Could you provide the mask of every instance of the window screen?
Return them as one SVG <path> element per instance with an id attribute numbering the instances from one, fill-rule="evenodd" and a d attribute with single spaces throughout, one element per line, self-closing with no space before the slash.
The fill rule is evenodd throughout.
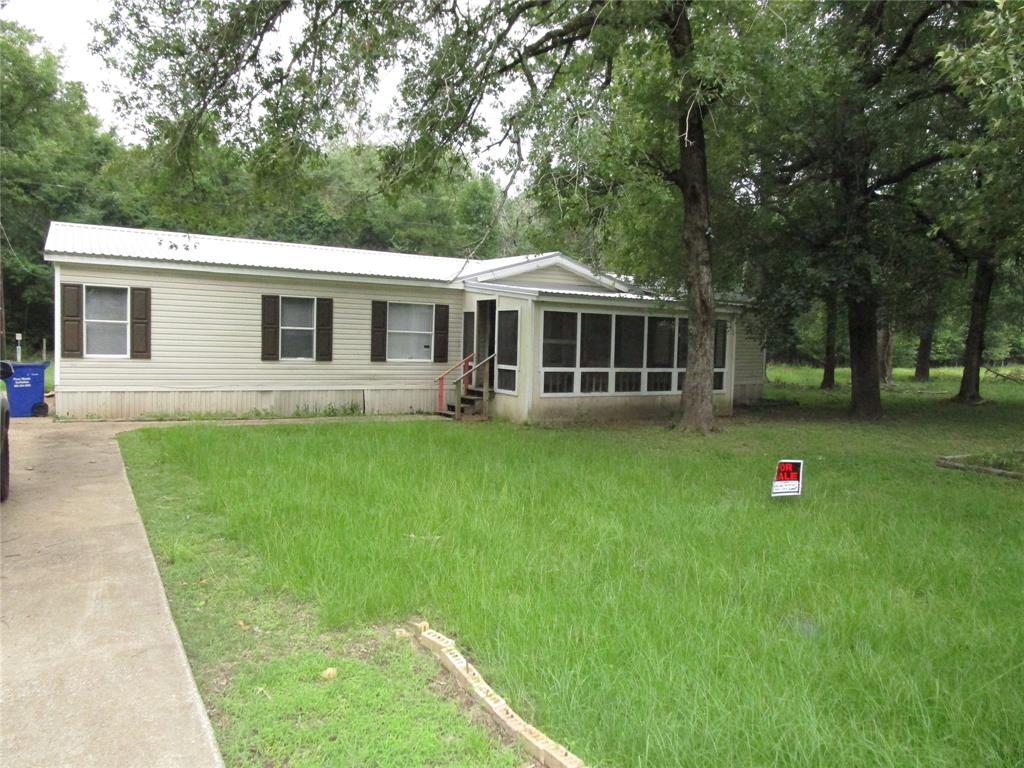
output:
<path id="1" fill-rule="evenodd" d="M 280 359 L 310 359 L 314 358 L 315 332 L 315 300 L 311 298 L 281 297 L 280 315 L 281 319 L 280 332 Z"/>
<path id="2" fill-rule="evenodd" d="M 518 359 L 518 311 L 498 311 L 498 330 L 497 363 L 503 365 L 516 366 Z"/>
<path id="3" fill-rule="evenodd" d="M 128 356 L 128 288 L 121 288 L 86 286 L 85 291 L 85 355 Z"/>
<path id="4" fill-rule="evenodd" d="M 714 354 L 714 368 L 725 368 L 726 362 L 727 322 L 723 320 L 718 320 L 715 325 Z"/>
<path id="5" fill-rule="evenodd" d="M 611 366 L 612 316 L 603 314 L 593 314 L 583 313 L 581 319 L 580 368 L 606 368 Z M 590 390 L 594 391 L 606 391 L 604 390 Z"/>
<path id="6" fill-rule="evenodd" d="M 544 315 L 542 367 L 567 367 L 571 368 L 576 366 L 576 343 L 577 331 L 576 327 L 577 313 L 546 311 Z M 564 391 L 562 390 L 548 390 L 544 391 Z"/>
<path id="7" fill-rule="evenodd" d="M 641 389 L 641 372 L 616 372 L 615 377 L 615 392 L 639 392 Z"/>
<path id="8" fill-rule="evenodd" d="M 677 367 L 682 368 L 687 368 L 688 342 L 688 319 L 680 319 L 678 325 L 677 358 Z"/>
<path id="9" fill-rule="evenodd" d="M 609 376 L 608 372 L 601 372 L 585 371 L 581 373 L 580 391 L 583 393 L 591 393 L 608 392 L 609 380 Z"/>
<path id="10" fill-rule="evenodd" d="M 649 317 L 647 332 L 647 360 L 646 367 L 651 368 L 673 368 L 675 322 L 673 318 L 655 317 Z"/>
<path id="11" fill-rule="evenodd" d="M 647 390 L 652 392 L 657 391 L 670 391 L 672 387 L 672 377 L 673 375 L 671 371 L 653 371 L 648 373 L 647 382 Z"/>
<path id="12" fill-rule="evenodd" d="M 389 303 L 387 317 L 387 360 L 424 360 L 428 361 L 432 359 L 433 324 L 434 305 Z"/>
<path id="13" fill-rule="evenodd" d="M 574 386 L 574 372 L 552 371 L 546 371 L 544 374 L 544 393 L 569 393 L 573 392 Z"/>
<path id="14" fill-rule="evenodd" d="M 497 389 L 511 392 L 515 392 L 516 388 L 516 377 L 517 373 L 514 369 L 499 368 L 497 372 Z"/>
<path id="15" fill-rule="evenodd" d="M 644 316 L 637 316 L 616 315 L 615 324 L 615 368 L 639 368 L 643 366 Z M 638 385 L 636 391 L 640 390 Z"/>

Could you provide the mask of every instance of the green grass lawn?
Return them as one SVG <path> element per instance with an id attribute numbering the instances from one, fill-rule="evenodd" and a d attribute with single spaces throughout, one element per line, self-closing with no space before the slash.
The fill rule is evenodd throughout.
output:
<path id="1" fill-rule="evenodd" d="M 1006 766 L 1024 763 L 1024 488 L 1018 481 L 937 468 L 937 455 L 1001 452 L 1019 447 L 1024 437 L 1024 387 L 984 380 L 985 406 L 960 406 L 947 402 L 958 381 L 944 374 L 928 385 L 909 383 L 904 371 L 883 393 L 888 416 L 878 423 L 853 423 L 844 418 L 848 390 L 820 393 L 814 371 L 775 369 L 765 396 L 800 400 L 800 405 L 739 415 L 707 439 L 653 425 L 548 429 L 495 423 L 364 422 L 248 427 L 193 425 L 124 433 L 121 446 L 183 638 L 230 763 L 282 764 L 289 751 L 310 750 L 317 736 L 294 736 L 288 723 L 304 722 L 305 696 L 288 688 L 300 679 L 320 691 L 313 673 L 369 628 L 420 615 L 456 639 L 492 684 L 523 715 L 596 766 L 783 765 Z M 767 496 L 776 459 L 805 459 L 805 497 L 773 500 Z M 380 731 L 385 744 L 401 743 L 404 732 Z M 461 765 L 455 756 L 418 764 Z M 500 764 L 511 752 L 485 752 Z M 367 759 L 336 764 L 390 764 Z"/>

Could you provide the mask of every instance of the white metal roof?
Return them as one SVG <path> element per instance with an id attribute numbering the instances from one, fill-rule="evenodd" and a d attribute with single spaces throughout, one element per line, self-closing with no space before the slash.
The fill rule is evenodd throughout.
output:
<path id="1" fill-rule="evenodd" d="M 623 276 L 604 275 L 557 252 L 523 255 L 484 260 L 433 256 L 152 230 L 61 222 L 51 222 L 44 250 L 47 261 L 62 261 L 62 256 L 85 260 L 98 259 L 131 260 L 173 263 L 180 268 L 201 270 L 206 267 L 249 268 L 453 283 L 457 281 L 469 287 L 540 296 L 673 302 L 671 298 L 640 292 Z M 529 271 L 554 262 L 595 282 L 594 289 L 542 285 L 531 288 L 501 284 L 500 278 Z M 749 301 L 741 297 L 719 297 L 724 304 L 742 304 Z"/>
<path id="2" fill-rule="evenodd" d="M 450 282 L 462 273 L 480 271 L 480 265 L 506 266 L 528 262 L 531 256 L 519 256 L 490 260 L 476 260 L 258 240 L 163 231 L 59 222 L 51 222 L 44 250 L 48 260 L 59 260 L 60 255 L 88 256 L 207 265 L 242 267 Z"/>

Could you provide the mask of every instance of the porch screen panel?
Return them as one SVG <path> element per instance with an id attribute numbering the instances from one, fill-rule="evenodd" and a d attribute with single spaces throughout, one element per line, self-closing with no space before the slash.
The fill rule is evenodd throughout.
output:
<path id="1" fill-rule="evenodd" d="M 571 369 L 569 370 L 544 370 L 543 375 L 543 392 L 548 394 L 571 393 L 575 391 L 576 375 L 575 371 L 578 359 L 578 312 L 545 311 L 543 316 L 542 355 L 542 368 L 547 369 Z"/>
<path id="2" fill-rule="evenodd" d="M 644 352 L 644 316 L 616 315 L 615 344 L 615 359 L 614 363 L 616 368 L 642 368 Z"/>
<path id="3" fill-rule="evenodd" d="M 583 313 L 581 317 L 580 352 L 580 368 L 609 368 L 611 364 L 612 330 L 612 316 L 604 314 L 595 314 Z"/>
<path id="4" fill-rule="evenodd" d="M 673 318 L 657 317 L 648 317 L 647 344 L 647 360 L 646 367 L 658 369 L 673 367 L 673 345 L 675 333 L 675 322 Z"/>
<path id="5" fill-rule="evenodd" d="M 497 348 L 496 353 L 497 375 L 497 390 L 512 393 L 516 391 L 517 379 L 519 310 L 502 310 L 497 312 Z"/>
<path id="6" fill-rule="evenodd" d="M 498 311 L 498 335 L 497 364 L 502 365 L 516 366 L 518 362 L 518 311 Z"/>
<path id="7" fill-rule="evenodd" d="M 714 354 L 714 368 L 725 368 L 726 364 L 727 321 L 722 320 L 718 320 L 715 325 Z"/>
<path id="8" fill-rule="evenodd" d="M 688 344 L 688 320 L 682 317 L 678 322 L 677 355 L 677 367 L 684 370 L 687 366 Z"/>
<path id="9" fill-rule="evenodd" d="M 575 368 L 577 353 L 576 345 L 577 337 L 577 313 L 545 311 L 544 316 L 543 339 L 543 351 L 542 358 L 544 368 Z"/>
<path id="10" fill-rule="evenodd" d="M 614 365 L 616 369 L 642 369 L 644 362 L 644 338 L 645 316 L 616 315 L 615 322 Z M 616 392 L 640 392 L 642 388 L 642 374 L 640 370 L 630 371 L 616 370 L 614 378 L 614 387 Z"/>
<path id="11" fill-rule="evenodd" d="M 715 323 L 714 358 L 713 389 L 719 391 L 726 389 L 724 382 L 726 363 L 726 350 L 728 330 L 728 326 L 727 321 L 719 320 Z"/>
<path id="12" fill-rule="evenodd" d="M 647 326 L 646 366 L 649 370 L 647 376 L 647 391 L 654 392 L 670 391 L 672 389 L 673 367 L 673 361 L 676 343 L 675 334 L 675 319 L 668 317 L 648 317 Z M 666 370 L 650 370 L 651 369 L 668 369 Z"/>

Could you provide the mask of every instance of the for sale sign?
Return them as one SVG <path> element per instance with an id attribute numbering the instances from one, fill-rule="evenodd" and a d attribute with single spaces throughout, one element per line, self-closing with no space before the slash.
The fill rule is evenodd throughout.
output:
<path id="1" fill-rule="evenodd" d="M 772 484 L 772 496 L 800 496 L 802 491 L 803 469 L 803 460 L 786 459 L 778 461 L 774 480 Z"/>

